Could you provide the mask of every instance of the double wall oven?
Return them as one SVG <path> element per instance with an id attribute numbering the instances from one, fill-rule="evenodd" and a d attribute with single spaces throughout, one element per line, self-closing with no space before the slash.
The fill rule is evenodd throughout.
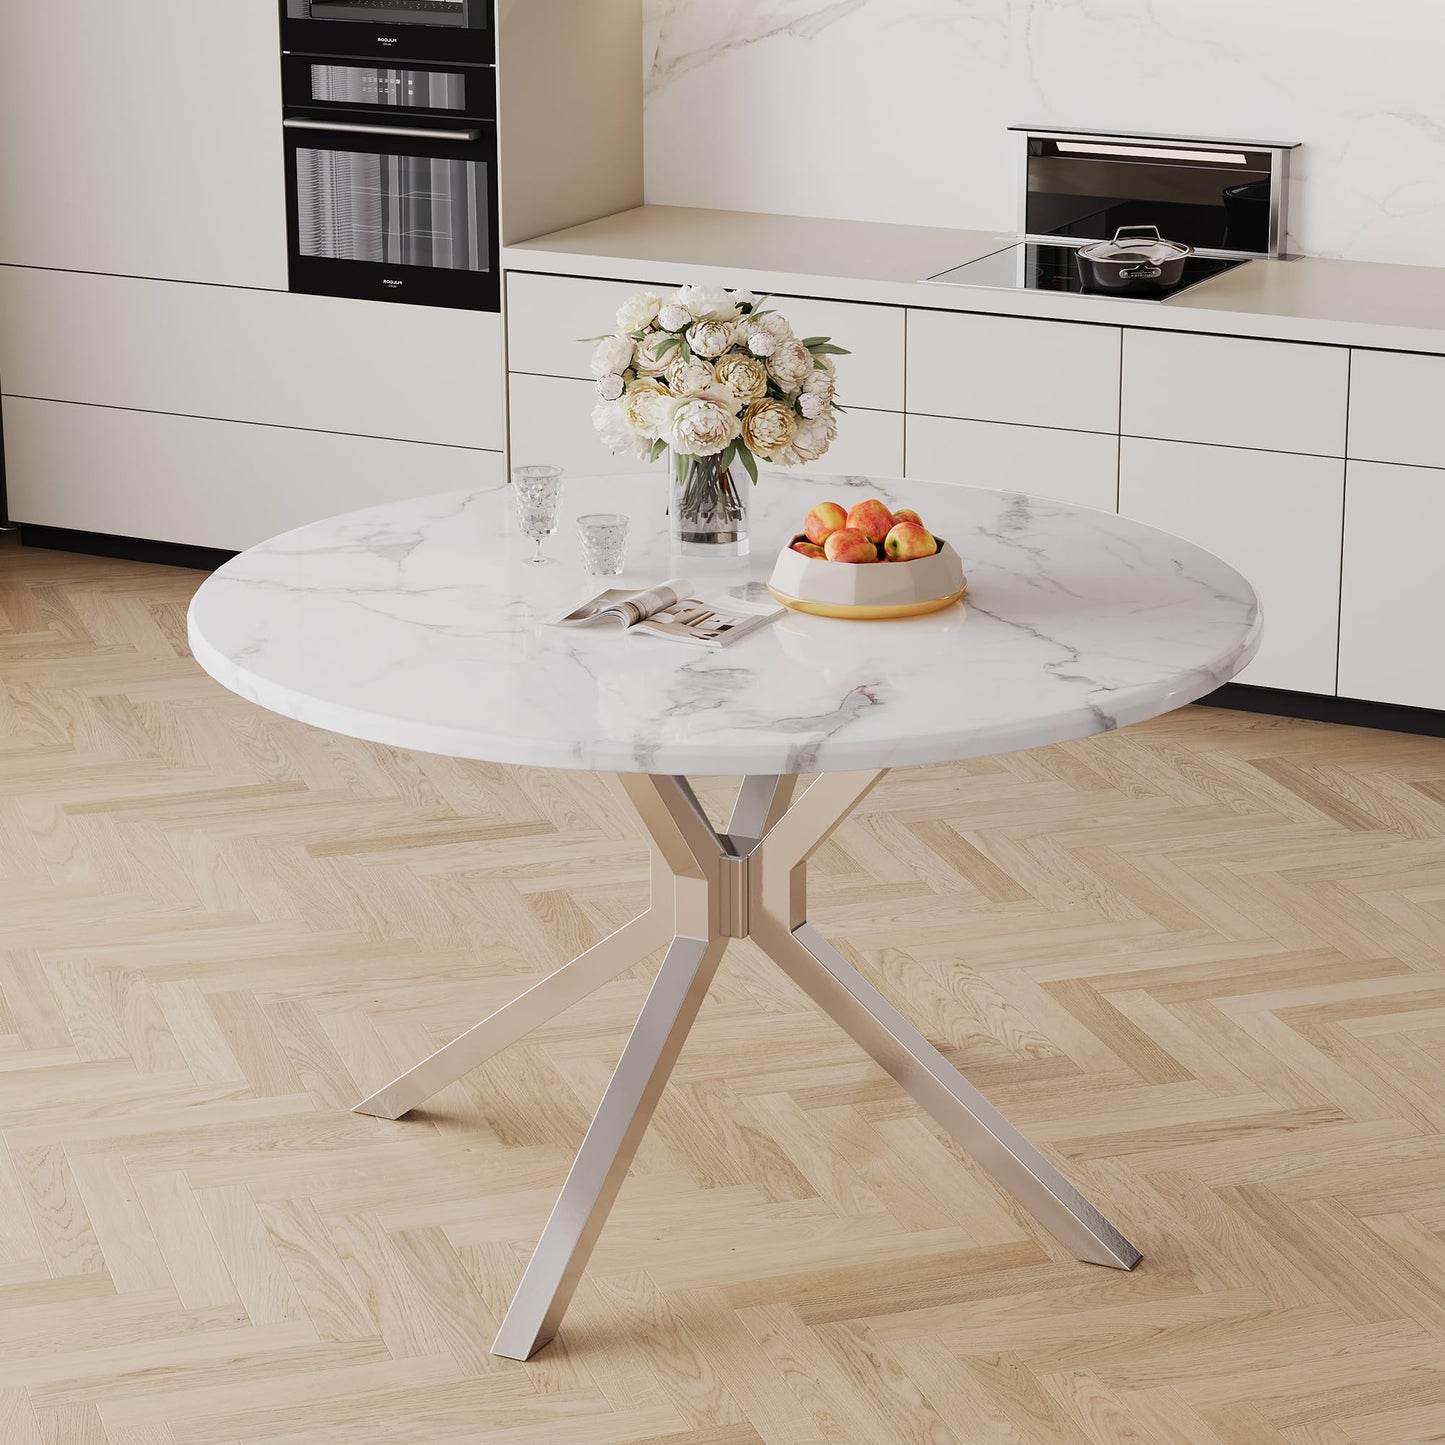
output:
<path id="1" fill-rule="evenodd" d="M 499 310 L 494 0 L 280 0 L 288 215 L 290 288 L 299 292 L 479 310 Z"/>

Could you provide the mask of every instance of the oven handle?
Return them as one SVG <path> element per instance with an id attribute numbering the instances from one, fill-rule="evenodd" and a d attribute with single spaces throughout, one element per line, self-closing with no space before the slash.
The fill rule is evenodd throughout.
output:
<path id="1" fill-rule="evenodd" d="M 478 128 L 456 129 L 440 129 L 346 122 L 336 122 L 288 117 L 283 120 L 283 128 L 290 129 L 386 136 L 410 139 L 473 142 L 480 139 L 482 132 Z"/>

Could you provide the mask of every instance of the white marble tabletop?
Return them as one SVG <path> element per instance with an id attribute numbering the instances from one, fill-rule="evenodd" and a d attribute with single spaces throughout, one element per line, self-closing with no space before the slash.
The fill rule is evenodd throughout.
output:
<path id="1" fill-rule="evenodd" d="M 764 474 L 753 495 L 753 555 L 726 563 L 669 557 L 662 470 L 642 477 L 568 479 L 561 530 L 547 544 L 552 566 L 529 568 L 507 486 L 388 505 L 310 525 L 242 553 L 204 582 L 191 607 L 188 632 L 197 661 L 227 688 L 272 711 L 333 731 L 413 750 L 520 765 L 649 773 L 789 773 L 882 768 L 968 758 L 1074 739 L 1159 715 L 1212 691 L 1244 666 L 1258 645 L 1260 610 L 1249 583 L 1211 554 L 1150 528 L 1110 515 L 1006 492 L 931 482 Z M 792 614 L 718 652 L 616 630 L 552 628 L 547 622 L 605 586 L 641 586 L 687 576 L 704 596 L 760 595 L 777 553 L 812 505 L 832 496 L 846 506 L 871 494 L 915 510 L 962 555 L 971 586 L 968 604 L 909 621 L 849 622 Z M 602 509 L 632 517 L 627 572 L 617 581 L 589 578 L 581 569 L 574 517 Z"/>

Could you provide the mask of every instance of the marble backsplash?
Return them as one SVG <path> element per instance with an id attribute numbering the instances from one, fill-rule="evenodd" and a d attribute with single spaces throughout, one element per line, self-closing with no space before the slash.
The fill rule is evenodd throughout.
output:
<path id="1" fill-rule="evenodd" d="M 1016 152 L 1005 127 L 1022 123 L 1302 142 L 1291 197 L 1291 248 L 1315 255 L 1445 266 L 1445 0 L 664 0 L 646 0 L 647 199 L 660 203 L 1010 231 L 1016 226 Z"/>

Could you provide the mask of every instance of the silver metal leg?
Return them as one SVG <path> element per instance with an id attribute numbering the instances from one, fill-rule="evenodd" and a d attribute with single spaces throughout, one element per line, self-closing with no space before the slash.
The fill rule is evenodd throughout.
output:
<path id="1" fill-rule="evenodd" d="M 679 937 L 672 944 L 493 1345 L 493 1354 L 524 1361 L 552 1339 L 568 1306 L 726 948 L 726 938 L 706 940 Z"/>
<path id="2" fill-rule="evenodd" d="M 758 776 L 744 781 L 726 833 L 714 829 L 685 778 L 625 774 L 617 780 L 647 829 L 654 859 L 650 910 L 549 977 L 361 1104 L 358 1111 L 395 1118 L 616 976 L 671 938 L 671 945 L 492 1349 L 495 1354 L 525 1360 L 555 1334 L 730 939 L 749 936 L 886 1070 L 1058 1240 L 1083 1260 L 1127 1270 L 1139 1262 L 1141 1255 L 893 1006 L 806 921 L 806 860 L 883 776 L 882 771 L 821 775 L 796 797 L 794 777 Z"/>
<path id="3" fill-rule="evenodd" d="M 936 1120 L 962 1148 L 977 1160 L 1021 1205 L 1081 1261 L 1130 1270 L 1141 1260 L 1140 1252 L 961 1075 L 936 1049 L 811 926 L 805 924 L 789 934 L 767 932 L 756 939 L 774 961 Z"/>

